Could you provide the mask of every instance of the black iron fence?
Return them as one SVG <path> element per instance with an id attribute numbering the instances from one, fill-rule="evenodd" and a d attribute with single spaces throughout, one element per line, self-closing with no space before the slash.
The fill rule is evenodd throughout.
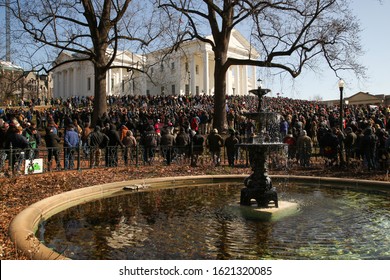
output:
<path id="1" fill-rule="evenodd" d="M 222 147 L 220 155 L 213 154 L 205 147 L 196 147 L 192 146 L 180 147 L 169 147 L 161 146 L 154 148 L 138 145 L 134 147 L 123 147 L 117 146 L 100 149 L 95 147 L 81 146 L 74 148 L 53 148 L 23 149 L 4 149 L 0 150 L 0 174 L 8 176 L 16 176 L 68 170 L 81 170 L 95 168 L 136 166 L 149 165 L 165 165 L 169 164 L 176 165 L 210 166 L 215 165 L 216 161 L 215 156 L 219 157 L 219 163 L 222 165 L 228 165 L 228 158 L 226 149 Z M 283 146 L 281 149 L 268 151 L 268 155 L 269 170 L 275 169 L 286 168 L 288 164 L 287 153 L 287 147 Z M 240 147 L 236 149 L 234 157 L 235 158 L 234 165 L 240 167 L 249 167 L 249 151 L 244 147 Z"/>

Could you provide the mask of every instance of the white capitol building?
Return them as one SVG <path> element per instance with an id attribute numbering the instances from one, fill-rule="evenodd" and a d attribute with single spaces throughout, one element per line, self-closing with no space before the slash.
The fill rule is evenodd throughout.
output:
<path id="1" fill-rule="evenodd" d="M 214 95 L 214 54 L 211 50 L 211 46 L 200 41 L 195 40 L 183 44 L 179 51 L 170 54 L 162 60 L 163 50 L 154 52 L 143 56 L 127 51 L 118 51 L 112 69 L 108 70 L 106 80 L 106 89 L 107 95 L 159 95 L 163 94 L 170 95 L 201 94 Z M 94 96 L 94 70 L 91 61 L 79 61 L 64 64 L 54 69 L 51 74 L 53 79 L 53 97 Z M 242 95 L 247 94 L 249 90 L 256 88 L 256 66 L 236 65 L 230 67 L 226 75 L 226 95 Z M 259 55 L 244 37 L 237 31 L 233 29 L 231 37 L 228 56 L 239 59 L 258 58 Z M 72 54 L 63 53 L 56 59 L 56 63 L 73 58 Z M 147 69 L 147 74 L 137 71 L 128 72 L 126 67 L 137 67 Z"/>

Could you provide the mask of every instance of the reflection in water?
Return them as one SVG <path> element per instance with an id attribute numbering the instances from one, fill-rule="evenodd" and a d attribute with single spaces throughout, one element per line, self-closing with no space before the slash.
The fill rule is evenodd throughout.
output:
<path id="1" fill-rule="evenodd" d="M 44 223 L 39 230 L 42 242 L 47 246 L 73 259 L 390 259 L 390 206 L 389 193 L 376 193 L 358 192 L 345 189 L 309 187 L 286 184 L 277 188 L 281 200 L 297 202 L 299 206 L 299 212 L 276 221 L 247 218 L 239 205 L 241 185 L 221 185 L 168 189 L 136 193 L 104 199 L 77 206 L 57 214 Z"/>

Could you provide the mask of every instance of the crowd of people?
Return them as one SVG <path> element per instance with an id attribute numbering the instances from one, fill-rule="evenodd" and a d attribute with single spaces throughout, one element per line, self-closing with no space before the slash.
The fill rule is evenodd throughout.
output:
<path id="1" fill-rule="evenodd" d="M 91 127 L 93 97 L 73 97 L 65 100 L 53 99 L 45 101 L 47 106 L 37 109 L 33 100 L 30 107 L 14 109 L 10 108 L 0 109 L 0 149 L 5 150 L 14 149 L 29 150 L 30 156 L 38 157 L 39 149 L 46 147 L 48 151 L 48 161 L 55 160 L 56 168 L 61 169 L 60 152 L 63 148 L 65 170 L 74 168 L 74 152 L 80 147 L 89 158 L 91 167 L 100 165 L 103 149 L 105 166 L 118 166 L 118 149 L 123 149 L 123 161 L 128 164 L 136 145 L 142 146 L 143 160 L 151 165 L 157 147 L 162 151 L 166 164 L 170 164 L 175 156 L 189 156 L 191 165 L 196 166 L 206 147 L 216 167 L 221 164 L 221 151 L 225 148 L 229 166 L 235 166 L 239 156 L 237 144 L 250 141 L 257 132 L 256 123 L 243 113 L 256 111 L 258 102 L 255 96 L 226 96 L 226 131 L 222 132 L 213 127 L 213 97 L 200 95 L 192 96 L 180 96 L 162 95 L 160 96 L 111 96 L 107 98 L 108 111 Z M 304 167 L 309 167 L 315 151 L 326 160 L 328 166 L 350 166 L 358 161 L 368 169 L 388 169 L 390 134 L 389 108 L 384 106 L 349 105 L 344 108 L 343 124 L 339 123 L 339 107 L 329 106 L 322 102 L 299 100 L 281 97 L 264 97 L 262 103 L 263 110 L 280 113 L 278 128 L 281 139 L 288 147 L 288 157 L 291 162 L 295 162 Z M 18 170 L 21 163 L 20 156 L 12 161 Z M 5 161 L 8 153 L 2 153 L 1 161 Z"/>

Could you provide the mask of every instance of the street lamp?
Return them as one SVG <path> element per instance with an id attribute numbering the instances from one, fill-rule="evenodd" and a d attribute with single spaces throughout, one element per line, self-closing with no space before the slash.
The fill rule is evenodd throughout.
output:
<path id="1" fill-rule="evenodd" d="M 340 131 L 343 131 L 343 93 L 345 82 L 340 77 L 338 84 L 339 89 L 340 93 L 340 106 L 339 121 Z"/>

